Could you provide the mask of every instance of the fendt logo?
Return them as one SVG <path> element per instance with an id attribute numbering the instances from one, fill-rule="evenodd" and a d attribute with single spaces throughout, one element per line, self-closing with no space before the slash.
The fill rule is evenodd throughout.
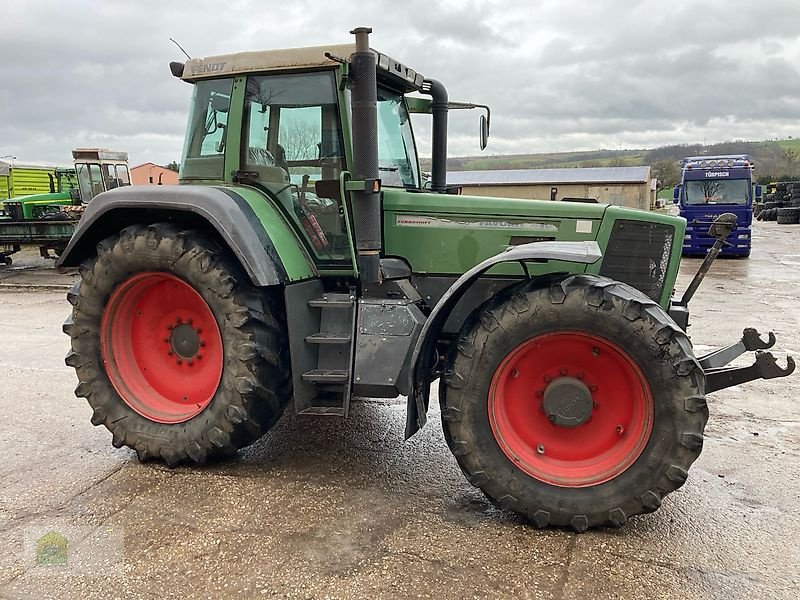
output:
<path id="1" fill-rule="evenodd" d="M 730 175 L 729 171 L 709 171 L 705 173 L 706 177 L 707 178 L 729 177 Z"/>
<path id="2" fill-rule="evenodd" d="M 217 63 L 213 63 L 194 65 L 191 66 L 191 75 L 199 75 L 218 72 L 222 71 L 227 63 L 225 62 L 221 62 Z"/>

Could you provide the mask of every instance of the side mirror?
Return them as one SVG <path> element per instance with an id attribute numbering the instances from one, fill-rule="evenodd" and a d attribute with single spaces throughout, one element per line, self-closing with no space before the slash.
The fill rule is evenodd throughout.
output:
<path id="1" fill-rule="evenodd" d="M 479 125 L 480 129 L 479 133 L 480 137 L 480 149 L 483 150 L 487 147 L 489 135 L 489 122 L 486 115 L 480 115 L 480 123 Z"/>
<path id="2" fill-rule="evenodd" d="M 762 199 L 762 186 L 758 183 L 755 187 L 755 195 L 756 201 L 757 203 L 761 203 Z"/>
<path id="3" fill-rule="evenodd" d="M 680 195 L 680 185 L 674 187 L 673 192 L 673 204 L 677 204 L 679 203 Z"/>

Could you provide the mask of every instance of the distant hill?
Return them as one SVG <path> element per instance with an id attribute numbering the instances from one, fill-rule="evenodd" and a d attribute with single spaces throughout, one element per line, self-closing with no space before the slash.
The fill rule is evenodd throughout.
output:
<path id="1" fill-rule="evenodd" d="M 448 158 L 448 171 L 474 170 L 588 167 L 627 166 L 649 165 L 654 168 L 654 175 L 660 179 L 665 187 L 673 185 L 678 163 L 682 157 L 693 155 L 748 154 L 756 166 L 756 175 L 761 182 L 794 179 L 800 179 L 800 139 L 789 139 L 755 142 L 736 141 L 713 144 L 692 144 L 665 146 L 653 149 L 621 150 L 604 149 L 592 151 L 462 157 Z M 422 168 L 430 169 L 430 160 L 422 160 Z"/>

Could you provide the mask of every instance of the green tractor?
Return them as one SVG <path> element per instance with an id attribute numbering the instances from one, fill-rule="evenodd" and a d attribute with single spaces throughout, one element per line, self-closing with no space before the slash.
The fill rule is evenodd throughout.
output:
<path id="1" fill-rule="evenodd" d="M 57 256 L 65 249 L 88 202 L 97 195 L 105 191 L 130 184 L 127 153 L 97 148 L 79 148 L 73 151 L 74 168 L 54 168 L 45 174 L 49 179 L 49 191 L 18 196 L 0 203 L 0 262 L 10 266 L 13 254 L 20 251 L 22 245 L 38 245 L 42 258 L 53 258 L 51 251 Z"/>
<path id="2" fill-rule="evenodd" d="M 746 381 L 790 374 L 795 363 L 781 369 L 770 353 L 760 353 L 750 368 L 725 368 L 736 355 L 772 346 L 751 329 L 736 344 L 697 358 L 687 335 L 688 302 L 715 255 L 713 251 L 682 299 L 672 299 L 685 228 L 684 219 L 607 205 L 463 196 L 446 184 L 447 112 L 476 105 L 449 102 L 445 86 L 368 47 L 368 28 L 358 28 L 354 44 L 234 54 L 170 64 L 173 75 L 194 87 L 178 187 L 116 188 L 89 205 L 58 265 L 80 268 L 80 280 L 67 296 L 73 311 L 63 328 L 72 340 L 66 362 L 78 372 L 77 396 L 86 398 L 94 411 L 90 420 L 111 430 L 113 445 L 133 447 L 141 460 L 161 459 L 171 466 L 233 455 L 269 430 L 291 401 L 296 414 L 347 417 L 352 397 L 407 398 L 406 437 L 414 435 L 426 422 L 431 384 L 437 380 L 444 436 L 466 477 L 499 506 L 523 515 L 539 526 L 591 527 L 622 524 L 633 515 L 658 509 L 663 497 L 683 484 L 701 450 L 708 413 L 705 394 Z M 428 184 L 421 179 L 410 112 L 432 114 L 432 174 Z M 714 224 L 718 252 L 732 224 L 723 219 Z M 490 121 L 481 117 L 481 146 L 485 146 Z"/>

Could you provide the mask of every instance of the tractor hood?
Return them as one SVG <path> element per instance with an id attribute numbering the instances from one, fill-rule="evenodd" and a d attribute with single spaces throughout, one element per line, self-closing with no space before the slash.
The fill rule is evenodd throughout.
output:
<path id="1" fill-rule="evenodd" d="M 686 221 L 679 217 L 603 204 L 541 200 L 416 193 L 393 189 L 384 189 L 384 251 L 387 256 L 401 257 L 408 262 L 414 273 L 448 277 L 459 275 L 484 260 L 517 245 L 542 241 L 583 242 L 596 240 L 605 251 L 616 226 L 643 233 L 650 238 L 652 230 L 671 240 L 666 248 L 671 253 L 669 273 L 665 283 L 673 285 Z M 518 264 L 504 264 L 493 268 L 488 275 L 505 276 L 518 276 L 522 273 Z M 563 268 L 565 272 L 574 272 L 574 265 L 550 265 L 529 265 L 531 274 Z M 588 272 L 599 272 L 600 263 L 586 268 Z M 659 300 L 666 302 L 671 286 Z"/>
<path id="2" fill-rule="evenodd" d="M 608 205 L 602 204 L 571 202 L 555 202 L 544 200 L 424 193 L 411 193 L 385 188 L 384 208 L 388 211 L 474 216 L 491 215 L 497 216 L 522 217 L 540 216 L 548 218 L 572 218 L 601 219 Z"/>

